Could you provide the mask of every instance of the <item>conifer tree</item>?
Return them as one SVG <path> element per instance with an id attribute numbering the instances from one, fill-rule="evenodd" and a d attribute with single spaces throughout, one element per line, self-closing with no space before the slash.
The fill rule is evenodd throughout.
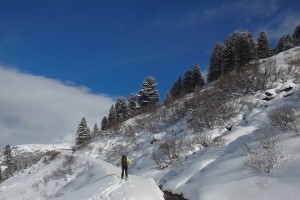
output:
<path id="1" fill-rule="evenodd" d="M 164 101 L 164 105 L 166 105 L 170 104 L 173 100 L 173 98 L 170 92 L 168 91 L 167 90 L 166 96 Z"/>
<path id="2" fill-rule="evenodd" d="M 130 116 L 133 116 L 135 114 L 137 107 L 136 109 L 137 96 L 133 93 L 131 93 L 128 100 L 128 112 Z"/>
<path id="3" fill-rule="evenodd" d="M 221 43 L 218 42 L 214 47 L 211 54 L 210 61 L 207 78 L 207 82 L 211 82 L 217 80 L 222 74 L 222 67 L 224 54 L 225 46 Z"/>
<path id="4" fill-rule="evenodd" d="M 237 38 L 237 34 L 236 32 L 231 34 L 226 38 L 225 43 L 224 55 L 222 69 L 222 74 L 226 74 L 234 70 L 236 66 L 235 53 L 236 55 L 236 43 L 235 45 Z"/>
<path id="5" fill-rule="evenodd" d="M 173 85 L 170 90 L 170 95 L 171 93 L 172 97 L 176 98 L 180 96 L 182 93 L 182 79 L 183 78 L 179 77 L 178 78 Z"/>
<path id="6" fill-rule="evenodd" d="M 3 179 L 2 170 L 0 166 L 0 184 L 2 182 L 4 178 Z"/>
<path id="7" fill-rule="evenodd" d="M 294 43 L 295 46 L 299 46 L 300 44 L 300 25 L 298 25 L 295 29 L 295 30 L 292 36 Z"/>
<path id="8" fill-rule="evenodd" d="M 284 51 L 288 50 L 294 47 L 294 43 L 293 38 L 289 35 L 284 35 L 286 36 L 282 36 L 279 41 L 277 45 L 274 50 L 274 53 L 277 54 Z"/>
<path id="9" fill-rule="evenodd" d="M 89 143 L 90 141 L 90 131 L 87 125 L 86 119 L 83 117 L 78 127 L 76 135 L 76 145 L 79 146 L 83 146 Z"/>
<path id="10" fill-rule="evenodd" d="M 116 113 L 117 120 L 118 119 L 126 119 L 128 115 L 128 109 L 125 97 L 119 97 L 117 100 L 115 107 Z"/>
<path id="11" fill-rule="evenodd" d="M 142 89 L 138 92 L 137 96 L 139 105 L 142 107 L 151 106 L 156 105 L 159 101 L 160 99 L 158 91 L 156 88 L 157 84 L 154 77 L 150 76 L 149 76 L 143 81 L 142 85 Z"/>
<path id="12" fill-rule="evenodd" d="M 8 145 L 6 145 L 4 152 L 4 159 L 7 167 L 6 169 L 7 175 L 8 177 L 13 175 L 14 169 L 13 157 L 12 156 L 11 147 L 8 143 Z"/>
<path id="13" fill-rule="evenodd" d="M 187 70 L 185 73 L 183 80 L 183 92 L 186 94 L 193 92 L 194 88 L 193 81 L 193 71 L 191 70 Z"/>
<path id="14" fill-rule="evenodd" d="M 98 135 L 99 133 L 99 131 L 97 123 L 95 123 L 92 133 L 93 138 L 94 137 Z"/>
<path id="15" fill-rule="evenodd" d="M 237 35 L 235 45 L 235 56 L 236 62 L 235 60 L 236 66 L 234 67 L 238 70 L 245 66 L 247 64 L 256 57 L 256 49 L 255 44 L 253 40 L 253 36 L 250 32 L 246 31 L 242 31 L 244 32 L 238 32 Z"/>
<path id="16" fill-rule="evenodd" d="M 270 58 L 268 57 L 272 56 L 272 54 L 268 38 L 266 33 L 264 32 L 260 32 L 259 36 L 257 40 L 257 55 L 259 59 Z"/>
<path id="17" fill-rule="evenodd" d="M 194 65 L 193 70 L 193 75 L 192 79 L 193 85 L 194 90 L 196 88 L 200 88 L 204 86 L 205 82 L 204 78 L 203 77 L 201 71 L 200 66 L 198 63 Z"/>
<path id="18" fill-rule="evenodd" d="M 231 72 L 231 71 L 239 69 L 247 64 L 252 60 L 256 58 L 257 50 L 255 42 L 253 40 L 253 36 L 250 32 L 246 31 L 241 31 L 243 32 L 235 32 L 231 34 L 226 38 L 225 43 L 224 57 L 222 70 L 222 74 L 225 74 Z"/>
<path id="19" fill-rule="evenodd" d="M 106 116 L 104 116 L 101 122 L 101 130 L 106 130 L 108 127 L 108 120 Z"/>
<path id="20" fill-rule="evenodd" d="M 116 112 L 116 110 L 114 105 L 112 105 L 109 111 L 108 120 L 108 126 L 112 126 L 114 124 L 116 120 L 116 115 L 117 117 Z"/>

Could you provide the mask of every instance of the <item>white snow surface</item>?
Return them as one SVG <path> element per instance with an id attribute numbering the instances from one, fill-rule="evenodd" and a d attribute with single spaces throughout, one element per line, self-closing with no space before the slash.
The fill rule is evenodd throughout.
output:
<path id="1" fill-rule="evenodd" d="M 21 173 L 18 174 L 1 184 L 0 191 L 0 200 L 13 199 L 26 199 L 30 200 L 49 199 L 56 199 L 65 200 L 74 199 L 81 200 L 112 199 L 146 199 L 163 199 L 163 195 L 153 179 L 140 177 L 141 176 L 130 175 L 127 181 L 120 179 L 120 169 L 104 161 L 80 154 L 73 154 L 76 160 L 76 163 L 74 167 L 74 173 L 63 178 L 56 178 L 45 182 L 44 177 L 49 174 L 53 170 L 60 167 L 65 154 L 70 156 L 70 152 L 62 152 L 56 159 L 47 164 L 42 162 L 43 159 L 35 165 Z"/>
<path id="2" fill-rule="evenodd" d="M 291 105 L 300 111 L 300 101 L 299 80 L 283 80 L 274 87 L 268 90 L 274 98 L 269 101 L 261 100 L 266 91 L 258 91 L 249 98 L 258 103 L 254 109 L 243 111 L 240 118 L 236 120 L 231 131 L 225 130 L 210 130 L 209 132 L 213 137 L 220 136 L 227 138 L 224 145 L 197 149 L 178 163 L 164 169 L 159 169 L 152 156 L 152 152 L 159 147 L 159 143 L 171 137 L 182 138 L 190 137 L 194 132 L 188 128 L 186 120 L 184 119 L 160 132 L 153 132 L 149 131 L 134 133 L 134 141 L 124 134 L 119 134 L 114 137 L 108 135 L 97 139 L 91 144 L 92 149 L 88 151 L 79 151 L 74 154 L 76 161 L 74 168 L 74 173 L 63 178 L 54 178 L 46 182 L 42 179 L 53 170 L 60 166 L 65 155 L 70 155 L 71 151 L 65 150 L 54 160 L 47 164 L 40 162 L 0 184 L 0 199 L 31 199 L 90 200 L 108 200 L 157 200 L 164 199 L 158 184 L 164 190 L 183 195 L 186 199 L 193 200 L 291 200 L 300 199 L 300 139 L 292 131 L 280 132 L 278 148 L 283 152 L 280 161 L 270 173 L 266 173 L 255 171 L 245 165 L 246 155 L 242 142 L 246 142 L 250 146 L 256 146 L 254 132 L 258 129 L 264 130 L 268 125 L 268 114 L 281 105 L 286 104 Z M 116 166 L 118 160 L 110 160 L 111 164 L 104 161 L 106 153 L 119 144 L 128 147 L 128 156 L 134 161 L 129 169 L 129 181 L 120 181 L 121 168 Z M 279 54 L 268 59 L 275 59 L 278 67 L 287 67 L 285 60 L 300 55 L 300 47 Z M 291 95 L 287 95 L 281 90 L 287 87 L 293 87 Z M 126 124 L 136 123 L 133 119 L 129 119 Z M 262 65 L 268 58 L 261 61 Z M 159 141 L 152 142 L 154 138 Z"/>

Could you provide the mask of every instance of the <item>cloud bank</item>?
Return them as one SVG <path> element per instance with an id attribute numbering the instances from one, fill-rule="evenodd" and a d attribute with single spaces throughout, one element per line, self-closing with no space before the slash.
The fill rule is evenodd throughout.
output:
<path id="1" fill-rule="evenodd" d="M 20 72 L 17 70 L 0 66 L 0 148 L 7 144 L 15 145 L 20 144 L 47 143 L 45 144 L 54 143 L 70 142 L 74 141 L 77 127 L 82 117 L 86 117 L 89 126 L 91 130 L 96 122 L 99 126 L 103 116 L 107 115 L 109 107 L 114 103 L 112 98 L 103 94 L 91 94 L 87 88 L 71 85 L 41 76 L 37 76 Z"/>

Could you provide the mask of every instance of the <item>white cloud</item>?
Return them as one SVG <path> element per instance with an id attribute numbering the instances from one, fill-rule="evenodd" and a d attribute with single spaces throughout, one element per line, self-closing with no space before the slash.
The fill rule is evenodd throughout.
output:
<path id="1" fill-rule="evenodd" d="M 223 17 L 227 17 L 229 15 L 235 15 L 239 17 L 243 21 L 251 21 L 253 17 L 259 17 L 272 16 L 277 12 L 279 7 L 278 0 L 254 0 L 250 1 L 246 0 L 242 0 L 238 1 L 228 2 L 221 3 L 217 6 L 210 8 L 204 9 L 200 6 L 189 12 L 181 14 L 181 15 L 177 13 L 173 15 L 156 15 L 151 19 L 149 23 L 150 27 L 155 28 L 162 28 L 183 29 L 187 27 L 192 27 L 202 25 L 206 23 L 211 23 L 212 20 L 218 20 Z"/>
<path id="2" fill-rule="evenodd" d="M 282 36 L 289 34 L 291 34 L 292 35 L 297 25 L 300 25 L 300 13 L 298 12 L 290 12 L 285 14 L 284 16 L 279 15 L 274 21 L 273 24 L 269 24 L 264 27 L 260 28 L 263 30 L 267 32 L 271 40 L 277 40 Z"/>
<path id="3" fill-rule="evenodd" d="M 91 94 L 87 88 L 75 86 L 51 79 L 45 77 L 22 73 L 17 70 L 0 66 L 0 148 L 7 144 L 15 145 L 16 144 L 41 143 L 56 143 L 67 142 L 66 140 L 74 139 L 77 127 L 82 117 L 86 117 L 89 127 L 93 128 L 94 123 L 100 124 L 101 120 L 108 112 L 109 107 L 113 104 L 113 99 L 107 95 L 101 94 Z"/>

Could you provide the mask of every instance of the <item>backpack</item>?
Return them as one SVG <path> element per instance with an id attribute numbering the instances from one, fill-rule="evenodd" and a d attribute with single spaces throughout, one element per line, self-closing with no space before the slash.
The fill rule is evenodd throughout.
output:
<path id="1" fill-rule="evenodd" d="M 127 164 L 127 159 L 126 155 L 123 155 L 121 161 L 122 165 L 127 165 L 128 163 Z"/>

